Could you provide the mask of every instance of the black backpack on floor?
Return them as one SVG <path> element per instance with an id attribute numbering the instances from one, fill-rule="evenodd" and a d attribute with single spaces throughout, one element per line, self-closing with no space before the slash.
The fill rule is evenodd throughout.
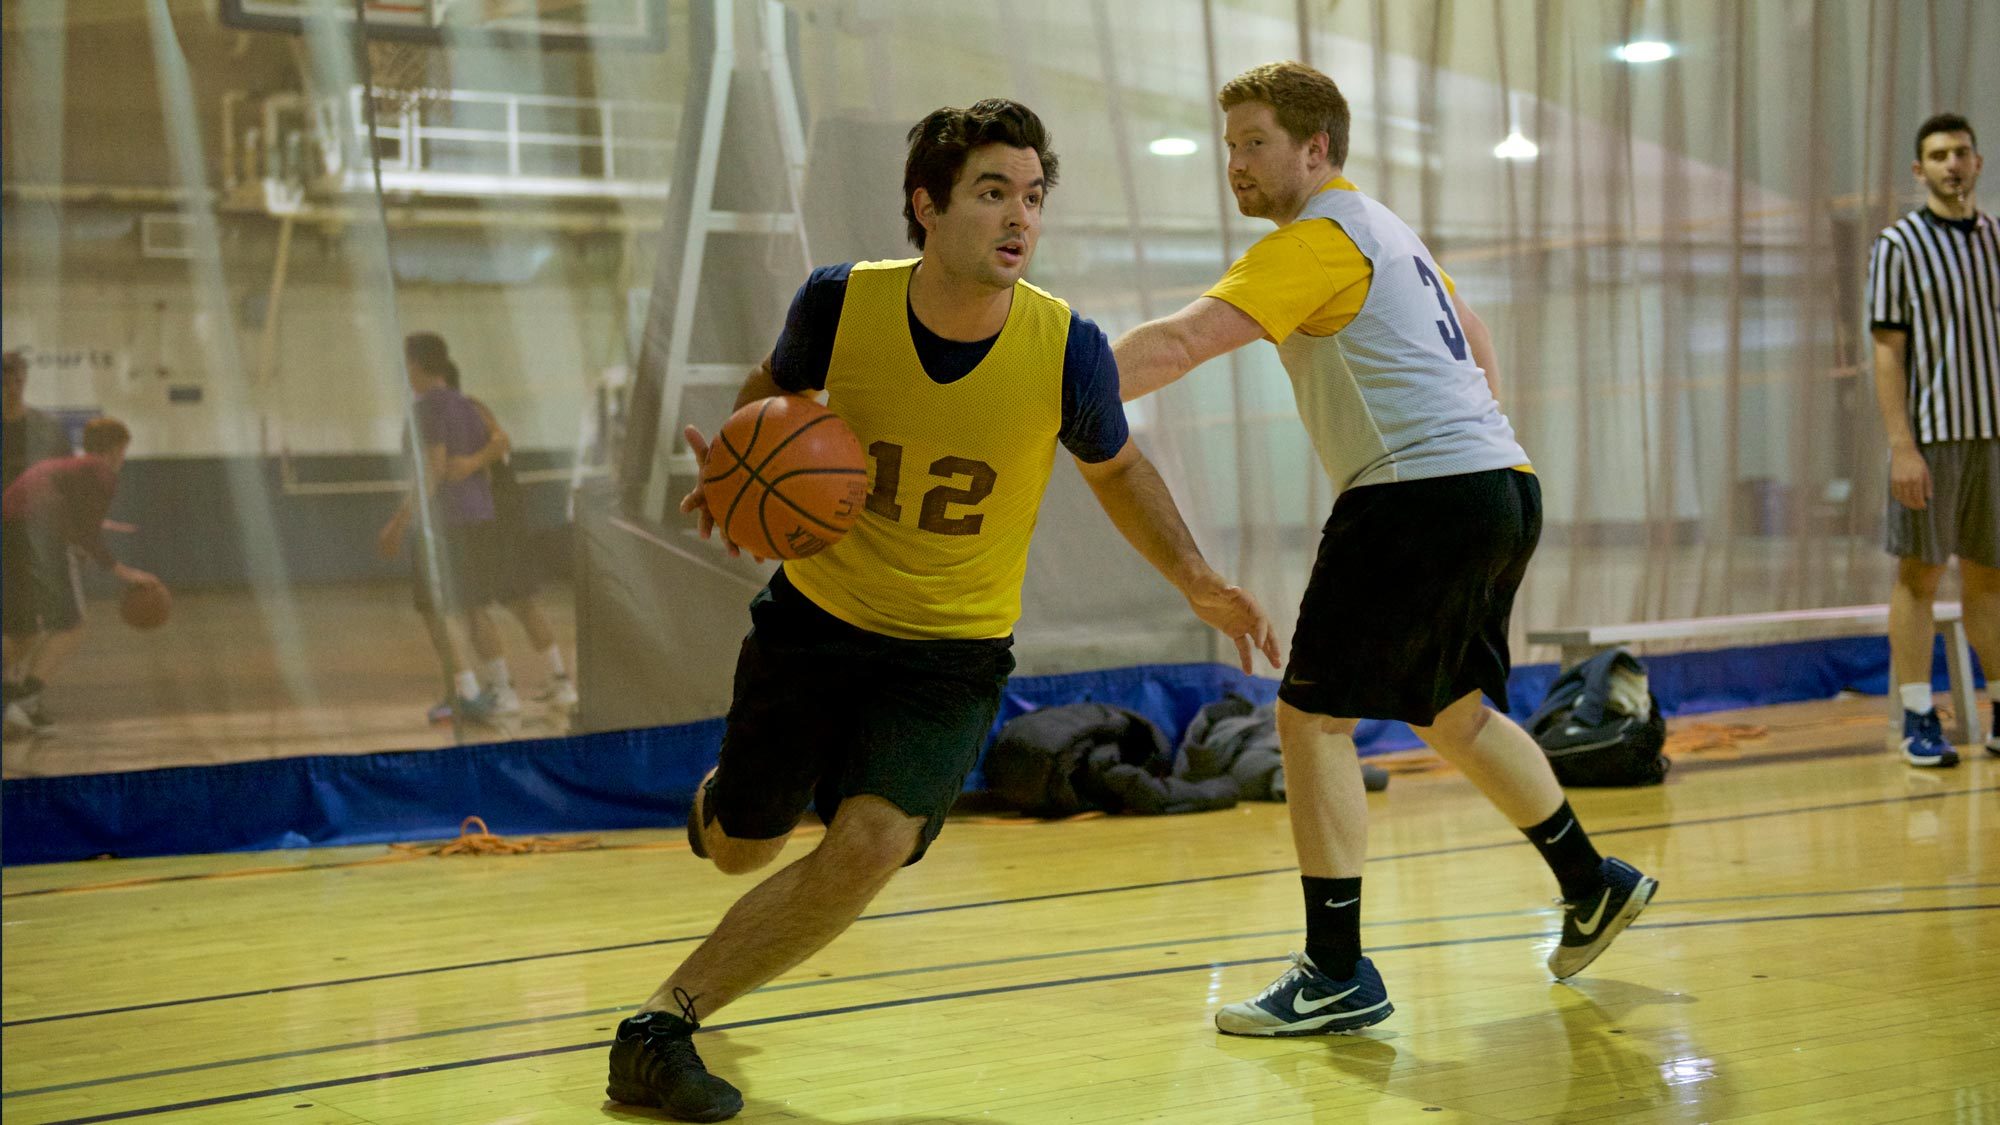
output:
<path id="1" fill-rule="evenodd" d="M 1614 675 L 1637 676 L 1640 684 L 1644 683 L 1644 665 L 1623 648 L 1603 652 L 1559 676 L 1526 726 L 1545 752 L 1559 782 L 1566 787 L 1625 787 L 1661 784 L 1671 763 L 1662 753 L 1667 728 L 1656 697 L 1646 690 L 1645 715 L 1625 714 L 1612 706 Z"/>

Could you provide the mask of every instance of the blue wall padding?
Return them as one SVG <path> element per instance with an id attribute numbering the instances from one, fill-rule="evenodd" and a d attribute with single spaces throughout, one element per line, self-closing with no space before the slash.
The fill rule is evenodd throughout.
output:
<path id="1" fill-rule="evenodd" d="M 669 727 L 433 750 L 322 756 L 64 777 L 9 779 L 0 784 L 0 862 L 15 864 L 67 861 L 102 855 L 139 856 L 437 839 L 456 835 L 462 817 L 477 814 L 497 833 L 515 835 L 671 826 L 684 823 L 692 788 L 716 758 L 723 722 L 713 719 Z M 1844 689 L 1885 693 L 1888 655 L 1885 639 L 1840 639 L 1667 655 L 1647 659 L 1651 686 L 1669 716 L 1826 698 Z M 1181 664 L 1015 678 L 1008 686 L 996 726 L 1034 708 L 1086 700 L 1121 705 L 1145 715 L 1176 738 L 1201 706 L 1233 690 L 1261 704 L 1274 698 L 1278 684 L 1220 664 Z M 1524 718 L 1557 674 L 1553 664 L 1517 667 L 1510 682 L 1510 711 Z M 1365 754 L 1415 746 L 1417 742 L 1401 723 L 1367 722 L 1356 737 Z M 1943 666 L 1941 641 L 1934 668 Z"/>

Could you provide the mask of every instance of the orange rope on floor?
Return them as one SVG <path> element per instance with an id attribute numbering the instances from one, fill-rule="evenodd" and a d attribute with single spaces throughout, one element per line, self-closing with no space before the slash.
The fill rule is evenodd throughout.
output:
<path id="1" fill-rule="evenodd" d="M 1769 726 L 1748 724 L 1721 724 L 1705 722 L 1690 722 L 1671 730 L 1664 741 L 1663 752 L 1670 757 L 1683 754 L 1717 750 L 1734 750 L 1743 742 L 1765 738 L 1769 733 Z"/>
<path id="2" fill-rule="evenodd" d="M 458 839 L 440 843 L 413 844 L 393 843 L 389 845 L 391 857 L 421 858 L 428 856 L 479 856 L 537 854 L 593 850 L 600 850 L 602 846 L 598 837 L 549 837 L 543 836 L 509 839 L 493 834 L 481 817 L 475 815 L 464 818 Z"/>

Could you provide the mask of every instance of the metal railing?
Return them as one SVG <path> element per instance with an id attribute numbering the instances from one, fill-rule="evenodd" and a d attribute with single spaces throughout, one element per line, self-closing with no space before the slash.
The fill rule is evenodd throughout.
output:
<path id="1" fill-rule="evenodd" d="M 362 146 L 375 145 L 385 190 L 485 196 L 665 197 L 680 108 L 672 104 L 451 89 L 412 102 L 376 93 L 376 129 L 370 134 L 364 104 L 365 88 L 357 85 L 348 90 L 349 119 Z M 346 169 L 350 186 L 365 186 L 371 174 L 365 169 Z"/>

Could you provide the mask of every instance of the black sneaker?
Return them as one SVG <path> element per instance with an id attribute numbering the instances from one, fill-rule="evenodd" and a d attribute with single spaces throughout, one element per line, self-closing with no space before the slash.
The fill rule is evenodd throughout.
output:
<path id="1" fill-rule="evenodd" d="M 610 1053 L 608 1098 L 623 1104 L 661 1108 L 678 1121 L 715 1122 L 735 1116 L 744 1106 L 740 1092 L 727 1082 L 710 1075 L 691 1042 L 698 1025 L 693 1019 L 692 997 L 676 989 L 676 999 L 682 1004 L 683 1016 L 661 1011 L 644 1012 L 620 1022 Z"/>
<path id="2" fill-rule="evenodd" d="M 1558 979 L 1565 979 L 1582 970 L 1600 955 L 1616 935 L 1637 918 L 1658 889 L 1658 881 L 1619 859 L 1606 857 L 1600 866 L 1605 885 L 1603 891 L 1582 901 L 1563 901 L 1564 919 L 1561 941 L 1548 957 L 1548 969 Z"/>

